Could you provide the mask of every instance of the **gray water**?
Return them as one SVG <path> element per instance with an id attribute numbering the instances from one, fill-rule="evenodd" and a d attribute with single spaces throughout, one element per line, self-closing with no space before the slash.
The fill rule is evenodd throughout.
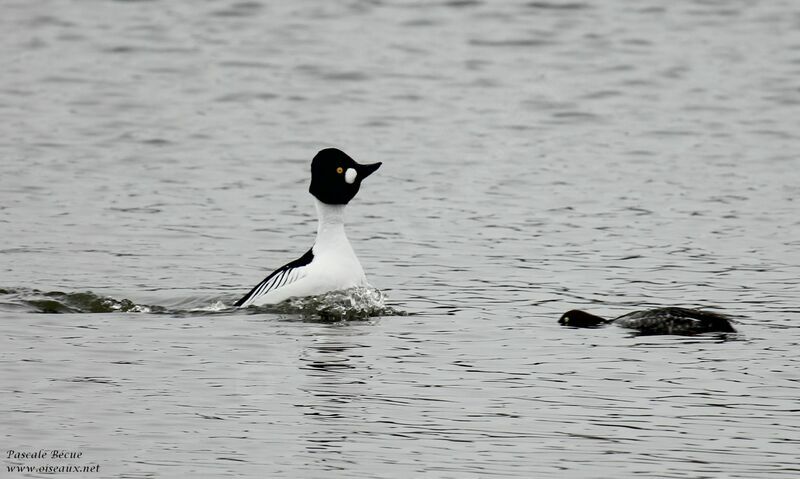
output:
<path id="1" fill-rule="evenodd" d="M 0 440 L 3 477 L 53 477 L 8 471 L 12 465 L 99 465 L 99 471 L 70 477 L 176 478 L 265 477 L 798 477 L 800 457 L 799 286 L 800 270 L 800 6 L 791 0 L 662 2 L 354 1 L 345 2 L 73 1 L 5 0 L 0 17 L 0 325 Z M 307 251 L 316 229 L 313 205 L 307 190 L 309 161 L 318 149 L 336 145 L 361 162 L 384 162 L 348 208 L 348 234 L 371 282 L 400 314 L 333 323 L 295 314 L 223 310 L 274 268 Z M 609 317 L 638 309 L 669 305 L 708 308 L 738 317 L 736 336 L 636 336 L 618 327 L 581 331 L 558 326 L 559 314 L 576 307 Z M 33 300 L 85 292 L 153 307 L 147 312 L 49 314 Z M 75 460 L 8 459 L 6 451 L 82 451 Z"/>

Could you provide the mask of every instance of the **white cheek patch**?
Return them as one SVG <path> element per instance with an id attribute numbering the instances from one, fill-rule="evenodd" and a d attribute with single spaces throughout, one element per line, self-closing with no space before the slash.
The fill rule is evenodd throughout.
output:
<path id="1" fill-rule="evenodd" d="M 353 184 L 356 179 L 357 175 L 357 174 L 356 170 L 352 168 L 348 168 L 345 173 L 345 181 L 349 184 Z"/>

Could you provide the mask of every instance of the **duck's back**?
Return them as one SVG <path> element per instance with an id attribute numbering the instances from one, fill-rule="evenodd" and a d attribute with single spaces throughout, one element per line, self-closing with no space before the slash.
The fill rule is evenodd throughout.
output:
<path id="1" fill-rule="evenodd" d="M 614 324 L 626 328 L 637 329 L 643 334 L 669 334 L 684 335 L 697 334 L 705 332 L 736 332 L 730 322 L 730 318 L 721 314 L 699 310 L 675 307 L 669 307 L 633 312 L 614 319 Z"/>

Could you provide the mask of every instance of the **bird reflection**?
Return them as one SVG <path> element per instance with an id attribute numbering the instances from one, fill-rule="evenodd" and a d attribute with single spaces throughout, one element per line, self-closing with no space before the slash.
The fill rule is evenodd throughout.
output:
<path id="1" fill-rule="evenodd" d="M 325 455 L 332 453 L 340 454 L 342 445 L 356 427 L 367 419 L 366 405 L 363 401 L 367 382 L 373 373 L 370 366 L 363 358 L 362 349 L 370 346 L 358 343 L 357 338 L 370 332 L 354 325 L 331 325 L 322 332 L 318 330 L 314 331 L 315 341 L 302 352 L 300 368 L 307 380 L 301 388 L 307 399 L 304 403 L 295 405 L 305 409 L 304 416 L 317 422 L 311 430 L 315 431 L 304 438 L 307 452 L 320 455 L 321 467 L 337 469 L 332 464 L 328 463 Z"/>

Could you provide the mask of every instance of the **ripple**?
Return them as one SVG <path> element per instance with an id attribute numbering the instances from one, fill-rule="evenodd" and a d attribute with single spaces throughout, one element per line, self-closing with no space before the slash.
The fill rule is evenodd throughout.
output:
<path id="1" fill-rule="evenodd" d="M 531 39 L 509 39 L 497 40 L 475 39 L 470 39 L 469 44 L 474 46 L 497 47 L 543 47 L 553 45 L 552 41 L 547 40 L 530 38 Z"/>
<path id="2" fill-rule="evenodd" d="M 525 6 L 532 9 L 543 10 L 572 11 L 585 10 L 591 8 L 589 4 L 574 2 L 551 2 L 533 1 L 525 4 Z"/>
<path id="3" fill-rule="evenodd" d="M 105 297 L 89 292 L 75 292 L 67 293 L 58 291 L 44 292 L 33 289 L 2 289 L 0 294 L 6 297 L 0 298 L 2 307 L 25 305 L 31 308 L 29 312 L 44 313 L 102 313 L 121 312 L 140 313 L 163 312 L 166 310 L 158 306 L 138 305 L 127 299 L 118 300 L 110 297 Z"/>
<path id="4" fill-rule="evenodd" d="M 221 300 L 216 300 L 203 297 L 195 297 L 173 300 L 170 307 L 155 305 L 137 304 L 128 299 L 116 299 L 89 292 L 62 292 L 58 291 L 44 292 L 34 289 L 18 288 L 0 289 L 0 310 L 16 311 L 25 306 L 29 312 L 36 313 L 62 314 L 67 313 L 152 313 L 182 316 L 201 313 L 208 314 L 238 312 L 252 314 L 290 315 L 304 320 L 328 322 L 369 319 L 373 317 L 390 316 L 405 316 L 406 312 L 386 304 L 386 295 L 380 290 L 370 287 L 357 287 L 351 289 L 335 291 L 316 296 L 292 298 L 276 305 L 254 306 L 243 309 L 236 308 Z"/>
<path id="5" fill-rule="evenodd" d="M 247 1 L 243 2 L 237 2 L 227 8 L 214 11 L 210 15 L 218 17 L 246 18 L 252 16 L 261 10 L 264 6 L 260 2 Z"/>
<path id="6" fill-rule="evenodd" d="M 221 96 L 215 99 L 215 101 L 222 102 L 247 102 L 255 100 L 260 101 L 270 101 L 280 97 L 279 95 L 268 92 L 238 92 L 236 93 L 232 93 Z"/>

